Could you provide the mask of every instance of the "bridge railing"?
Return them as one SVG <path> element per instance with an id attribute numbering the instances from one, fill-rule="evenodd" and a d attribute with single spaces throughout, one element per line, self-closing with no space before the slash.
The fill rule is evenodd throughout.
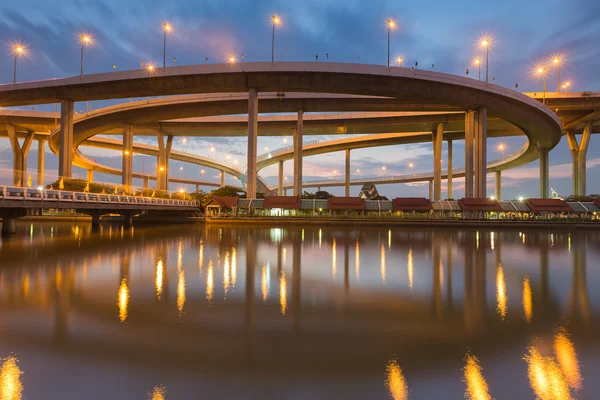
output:
<path id="1" fill-rule="evenodd" d="M 171 207 L 200 207 L 199 202 L 190 200 L 157 198 L 111 194 L 106 194 L 79 192 L 46 189 L 42 190 L 28 188 L 5 186 L 0 186 L 0 202 L 5 200 L 40 201 L 62 203 L 68 202 L 75 203 L 105 204 L 140 205 L 147 206 L 149 205 Z"/>
<path id="2" fill-rule="evenodd" d="M 257 161 L 262 161 L 289 150 L 292 150 L 294 147 L 294 145 L 291 145 L 284 147 L 262 154 L 257 157 Z M 319 143 L 319 140 L 313 140 L 311 141 L 303 142 L 303 146 L 305 146 L 314 144 Z"/>

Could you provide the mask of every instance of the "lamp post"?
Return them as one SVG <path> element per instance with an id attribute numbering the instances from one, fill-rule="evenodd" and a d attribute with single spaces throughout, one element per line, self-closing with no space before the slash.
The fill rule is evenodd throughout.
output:
<path id="1" fill-rule="evenodd" d="M 543 78 L 543 103 L 545 106 L 546 102 L 546 90 L 547 88 L 546 83 L 547 85 L 546 76 L 546 67 L 539 67 L 537 70 L 538 74 L 541 74 Z"/>
<path id="2" fill-rule="evenodd" d="M 398 67 L 403 63 L 403 57 L 397 57 L 396 59 L 396 63 Z"/>
<path id="3" fill-rule="evenodd" d="M 166 68 L 166 48 L 167 36 L 167 32 L 171 30 L 171 27 L 169 23 L 165 22 L 164 24 L 163 22 L 164 39 L 163 54 L 163 68 Z"/>
<path id="4" fill-rule="evenodd" d="M 274 46 L 275 30 L 276 24 L 277 26 L 280 22 L 280 18 L 278 16 L 274 15 L 272 17 L 272 63 L 274 63 Z"/>
<path id="5" fill-rule="evenodd" d="M 391 29 L 393 29 L 395 25 L 395 23 L 393 20 L 389 19 L 388 19 L 387 23 L 388 27 L 388 39 L 387 46 L 387 66 L 389 69 L 390 65 L 390 35 Z"/>
<path id="6" fill-rule="evenodd" d="M 570 85 L 570 82 L 568 81 L 566 82 L 562 85 L 563 90 L 564 89 L 565 89 L 565 93 L 566 91 Z"/>
<path id="7" fill-rule="evenodd" d="M 501 157 L 503 161 L 504 159 L 504 152 L 505 148 L 504 144 L 500 144 L 498 147 L 498 148 L 501 152 Z"/>
<path id="8" fill-rule="evenodd" d="M 18 56 L 22 55 L 25 51 L 24 47 L 21 45 L 14 45 L 13 48 L 13 52 L 15 57 L 14 60 L 14 73 L 13 84 L 16 84 L 17 74 L 17 60 Z"/>
<path id="9" fill-rule="evenodd" d="M 475 61 L 476 66 L 477 64 L 478 70 L 478 79 L 480 82 L 481 78 L 481 59 L 478 57 Z"/>
<path id="10" fill-rule="evenodd" d="M 486 51 L 486 83 L 488 83 L 489 73 L 489 53 L 490 39 L 488 38 L 484 38 L 481 43 L 482 46 L 485 47 Z"/>
<path id="11" fill-rule="evenodd" d="M 84 34 L 82 34 L 80 38 L 81 40 L 81 49 L 80 70 L 80 78 L 84 77 L 83 76 L 84 55 L 84 47 L 89 44 L 90 44 L 92 39 L 90 35 Z"/>
<path id="12" fill-rule="evenodd" d="M 560 93 L 561 89 L 560 67 L 561 61 L 560 57 L 555 57 L 553 58 L 553 62 L 557 67 L 557 79 L 558 93 Z"/>

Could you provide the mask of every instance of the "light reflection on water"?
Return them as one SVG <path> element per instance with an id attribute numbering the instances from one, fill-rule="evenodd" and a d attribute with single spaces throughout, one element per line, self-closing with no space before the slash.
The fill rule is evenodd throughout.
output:
<path id="1" fill-rule="evenodd" d="M 23 388 L 21 375 L 23 374 L 18 365 L 18 361 L 13 355 L 1 360 L 0 375 L 0 399 L 5 400 L 20 400 L 22 397 Z"/>
<path id="2" fill-rule="evenodd" d="M 17 236 L 0 247 L 0 313 L 0 356 L 19 355 L 18 378 L 22 368 L 28 378 L 22 388 L 25 398 L 39 398 L 34 394 L 63 383 L 60 377 L 37 380 L 38 373 L 52 374 L 51 366 L 34 367 L 33 353 L 52 359 L 59 354 L 75 367 L 84 360 L 97 363 L 97 345 L 112 368 L 135 368 L 137 375 L 154 379 L 129 397 L 137 397 L 157 382 L 165 382 L 170 391 L 216 378 L 251 376 L 277 398 L 285 398 L 286 385 L 309 385 L 313 378 L 349 383 L 370 393 L 334 385 L 327 398 L 452 398 L 487 399 L 495 398 L 588 399 L 600 390 L 592 372 L 599 365 L 597 345 L 591 340 L 598 324 L 600 276 L 595 260 L 599 255 L 600 234 L 530 233 L 507 232 L 320 228 L 281 228 L 275 239 L 270 229 L 204 226 L 187 229 L 137 229 L 132 233 L 105 228 L 95 237 L 84 226 L 55 229 L 28 224 L 23 243 Z M 174 366 L 185 369 L 185 378 L 155 380 L 151 369 L 170 371 Z M 153 389 L 150 398 L 165 398 L 162 385 Z M 230 394 L 216 397 L 239 398 L 242 394 L 229 387 Z M 310 391 L 317 393 L 325 388 L 317 385 Z M 71 398 L 86 398 L 83 391 Z"/>

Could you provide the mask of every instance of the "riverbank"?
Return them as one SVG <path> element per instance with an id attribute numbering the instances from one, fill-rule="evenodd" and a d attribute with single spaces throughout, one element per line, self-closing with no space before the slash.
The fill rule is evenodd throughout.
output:
<path id="1" fill-rule="evenodd" d="M 254 217 L 244 218 L 240 217 L 230 218 L 215 218 L 205 217 L 205 223 L 211 225 L 240 225 L 273 226 L 335 226 L 368 227 L 445 228 L 462 228 L 511 229 L 523 230 L 528 229 L 589 230 L 600 230 L 600 222 L 548 221 L 542 221 L 538 220 L 532 221 L 490 220 L 440 220 L 428 219 L 416 220 L 394 219 L 357 219 L 319 218 L 300 218 Z"/>

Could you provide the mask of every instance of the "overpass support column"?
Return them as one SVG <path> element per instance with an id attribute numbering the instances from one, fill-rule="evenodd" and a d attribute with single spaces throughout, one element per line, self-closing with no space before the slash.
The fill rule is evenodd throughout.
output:
<path id="1" fill-rule="evenodd" d="M 61 118 L 60 123 L 61 123 L 59 135 L 59 165 L 58 170 L 59 180 L 61 177 L 68 178 L 72 178 L 73 144 L 73 119 L 74 103 L 72 99 L 63 99 L 61 102 Z"/>
<path id="2" fill-rule="evenodd" d="M 540 198 L 544 198 L 544 199 L 549 197 L 549 164 L 548 155 L 549 151 L 547 147 L 539 149 L 540 153 Z"/>
<path id="3" fill-rule="evenodd" d="M 350 158 L 350 149 L 346 149 L 346 153 L 345 172 L 345 196 L 348 197 L 350 196 L 350 177 L 351 173 Z"/>
<path id="4" fill-rule="evenodd" d="M 26 176 L 27 170 L 27 158 L 34 136 L 34 132 L 28 132 L 22 146 L 19 143 L 15 128 L 13 125 L 7 124 L 6 127 L 8 136 L 10 140 L 13 153 L 13 185 L 18 186 L 25 187 L 27 178 Z"/>
<path id="5" fill-rule="evenodd" d="M 92 169 L 88 169 L 87 172 L 87 182 L 92 183 L 93 183 L 94 179 L 94 170 Z"/>
<path id="6" fill-rule="evenodd" d="M 487 198 L 487 170 L 486 172 L 487 164 L 487 108 L 481 108 L 476 112 L 475 125 L 476 126 L 475 133 L 475 197 L 480 198 Z"/>
<path id="7" fill-rule="evenodd" d="M 447 176 L 447 195 L 448 199 L 453 198 L 452 190 L 453 190 L 452 186 L 452 182 L 453 176 L 452 177 L 453 159 L 453 145 L 452 140 L 448 140 L 448 154 L 447 171 L 448 169 Z"/>
<path id="8" fill-rule="evenodd" d="M 258 123 L 258 92 L 256 88 L 249 88 L 248 113 L 248 141 L 247 164 L 247 198 L 251 199 L 256 198 L 257 186 L 257 145 Z"/>
<path id="9" fill-rule="evenodd" d="M 590 138 L 591 134 L 592 122 L 588 121 L 585 125 L 582 135 L 581 141 L 578 145 L 574 132 L 567 132 L 568 141 L 572 156 L 573 164 L 573 195 L 585 196 L 587 191 L 586 184 L 586 161 Z"/>
<path id="10" fill-rule="evenodd" d="M 302 170 L 303 164 L 302 160 L 303 146 L 303 110 L 299 108 L 298 113 L 297 125 L 294 137 L 294 196 L 300 196 L 302 193 Z"/>
<path id="11" fill-rule="evenodd" d="M 501 171 L 495 171 L 495 199 L 498 201 L 502 200 L 502 196 L 501 177 Z"/>
<path id="12" fill-rule="evenodd" d="M 281 196 L 283 195 L 283 191 L 284 171 L 284 161 L 279 161 L 278 166 L 278 195 Z"/>
<path id="13" fill-rule="evenodd" d="M 465 114 L 465 191 L 464 198 L 473 198 L 473 143 L 475 124 L 475 111 L 467 111 Z"/>
<path id="14" fill-rule="evenodd" d="M 437 128 L 432 134 L 434 164 L 433 168 L 434 172 L 434 195 L 433 197 L 434 201 L 441 201 L 441 187 L 442 165 L 442 150 L 444 123 L 438 123 Z"/>
<path id="15" fill-rule="evenodd" d="M 37 185 L 39 187 L 43 187 L 45 183 L 45 140 L 38 140 L 38 162 Z"/>
<path id="16" fill-rule="evenodd" d="M 168 135 L 165 147 L 165 164 L 164 185 L 164 190 L 167 191 L 169 190 L 169 164 L 170 154 L 172 149 L 173 141 L 174 138 L 173 135 Z"/>
<path id="17" fill-rule="evenodd" d="M 131 125 L 126 125 L 123 129 L 123 142 L 122 165 L 122 184 L 124 191 L 131 192 L 132 186 L 132 177 L 133 155 L 133 133 Z"/>
<path id="18" fill-rule="evenodd" d="M 149 177 L 147 176 L 143 176 L 143 189 L 146 190 L 149 188 Z"/>
<path id="19" fill-rule="evenodd" d="M 433 180 L 429 180 L 429 200 L 433 201 L 434 190 L 433 187 Z"/>
<path id="20" fill-rule="evenodd" d="M 196 188 L 195 192 L 197 195 L 200 191 L 200 187 L 199 184 L 196 184 Z"/>
<path id="21" fill-rule="evenodd" d="M 168 191 L 168 170 L 169 158 L 172 147 L 173 139 L 173 135 L 168 135 L 166 145 L 164 139 L 164 133 L 160 130 L 157 135 L 159 151 L 157 167 L 157 178 L 156 185 L 158 190 L 163 191 Z"/>
<path id="22" fill-rule="evenodd" d="M 572 195 L 578 195 L 579 191 L 579 150 L 580 148 L 576 138 L 574 132 L 567 132 L 566 134 L 568 142 L 572 157 Z"/>
<path id="23" fill-rule="evenodd" d="M 221 188 L 225 186 L 225 171 L 221 171 L 220 174 L 220 186 Z"/>

